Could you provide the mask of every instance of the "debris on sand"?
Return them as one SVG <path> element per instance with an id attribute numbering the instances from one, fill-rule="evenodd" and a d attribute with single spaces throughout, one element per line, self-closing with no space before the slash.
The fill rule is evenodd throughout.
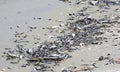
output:
<path id="1" fill-rule="evenodd" d="M 68 0 L 60 0 L 58 1 L 69 2 L 69 0 Z"/>
<path id="2" fill-rule="evenodd" d="M 24 43 L 30 43 L 30 41 L 25 38 L 30 37 L 25 33 L 27 32 L 20 32 L 16 31 L 14 35 L 16 39 L 15 38 L 14 43 L 16 43 L 16 48 L 7 49 L 7 51 L 5 54 L 7 60 L 11 60 L 12 62 L 10 63 L 14 64 L 17 63 L 22 60 L 24 60 L 28 63 L 26 64 L 24 64 L 20 67 L 25 67 L 31 65 L 29 64 L 33 64 L 36 67 L 30 72 L 39 72 L 50 71 L 54 71 L 52 66 L 52 64 L 54 64 L 53 66 L 55 66 L 59 64 L 60 62 L 64 60 L 72 57 L 69 53 L 79 49 L 83 46 L 92 45 L 98 45 L 102 44 L 102 43 L 105 38 L 100 35 L 103 35 L 104 33 L 105 32 L 101 30 L 104 29 L 111 26 L 109 25 L 115 23 L 119 24 L 120 22 L 116 19 L 119 19 L 119 17 L 109 18 L 111 17 L 105 18 L 99 18 L 101 19 L 92 18 L 90 14 L 86 12 L 88 8 L 86 7 L 85 7 L 79 11 L 77 12 L 79 13 L 70 13 L 69 16 L 70 16 L 66 22 L 67 34 L 66 32 L 65 34 L 66 30 L 62 30 L 58 33 L 63 33 L 63 35 L 56 36 L 52 35 L 49 35 L 49 39 L 54 38 L 56 38 L 56 40 L 52 41 L 45 41 L 41 43 L 39 43 L 40 38 L 38 37 L 34 38 L 35 41 L 35 39 L 39 40 L 35 43 L 37 46 L 37 47 L 26 48 L 24 47 Z M 63 69 L 62 68 L 62 72 L 75 72 L 84 71 L 88 71 L 93 72 L 91 71 L 98 67 L 95 66 L 96 63 L 92 64 L 85 64 L 81 65 L 81 69 L 79 70 L 76 69 L 76 65 L 75 67 L 70 67 Z M 119 0 L 115 1 L 107 0 L 90 0 L 89 3 L 90 5 L 95 6 L 103 6 L 116 5 L 120 5 L 120 1 Z M 116 60 L 113 59 L 115 58 L 109 58 L 110 54 L 106 55 L 108 56 L 101 56 L 96 60 L 100 62 L 105 60 L 108 62 L 104 65 L 112 64 L 117 63 L 115 64 L 120 64 L 120 58 L 119 58 Z M 59 30 L 62 25 L 60 26 L 56 26 L 56 25 L 54 26 L 45 28 L 43 29 L 55 30 Z M 37 27 L 33 26 L 29 26 L 27 27 L 31 30 L 30 31 L 37 29 Z M 70 0 L 69 0 L 61 0 L 59 1 L 70 2 Z M 80 2 L 76 4 L 79 5 L 79 3 L 83 3 L 81 2 Z M 17 28 L 20 28 L 18 25 Z M 13 29 L 11 26 L 10 29 Z M 47 66 L 47 65 L 51 65 L 51 66 Z M 39 19 L 41 19 L 40 17 Z M 49 20 L 51 20 L 50 18 Z"/>
<path id="3" fill-rule="evenodd" d="M 117 63 L 115 64 L 120 64 L 120 58 L 119 58 L 115 61 Z"/>
<path id="4" fill-rule="evenodd" d="M 68 24 L 68 26 L 67 26 L 70 31 L 69 33 L 61 36 L 57 36 L 57 39 L 55 41 L 51 42 L 46 41 L 38 45 L 38 47 L 34 48 L 28 48 L 30 49 L 24 48 L 24 45 L 20 44 L 20 42 L 16 42 L 18 43 L 16 46 L 17 48 L 12 50 L 8 50 L 8 52 L 6 56 L 9 60 L 13 60 L 14 57 L 14 59 L 18 58 L 19 60 L 17 61 L 18 63 L 21 59 L 25 59 L 28 63 L 34 63 L 38 65 L 41 63 L 45 64 L 48 63 L 52 64 L 53 63 L 58 64 L 60 60 L 61 61 L 65 59 L 71 58 L 71 57 L 68 53 L 78 49 L 82 46 L 80 45 L 96 44 L 94 43 L 98 44 L 95 42 L 100 42 L 102 38 L 100 40 L 99 37 L 96 36 L 99 35 L 103 34 L 103 32 L 100 32 L 100 28 L 102 28 L 102 27 L 96 19 L 92 18 L 86 18 L 88 17 L 81 19 L 74 22 Z M 25 33 L 17 33 L 14 35 L 20 36 L 24 34 Z M 36 27 L 29 27 L 32 29 L 36 29 Z M 12 63 L 16 63 L 16 61 L 15 62 L 13 61 Z M 56 27 L 57 26 L 53 27 L 56 28 Z M 43 70 L 45 69 L 44 67 Z M 24 67 L 23 65 L 22 67 Z M 97 37 L 94 37 L 95 36 Z"/>
<path id="5" fill-rule="evenodd" d="M 3 69 L 0 69 L 0 72 L 4 72 L 5 71 L 4 67 Z"/>

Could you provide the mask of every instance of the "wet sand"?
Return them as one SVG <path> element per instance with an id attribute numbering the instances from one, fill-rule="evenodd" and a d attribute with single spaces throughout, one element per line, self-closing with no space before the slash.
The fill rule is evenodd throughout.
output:
<path id="1" fill-rule="evenodd" d="M 37 28 L 37 29 L 27 33 L 29 36 L 29 38 L 28 38 L 31 42 L 26 46 L 27 48 L 36 47 L 36 45 L 34 45 L 34 42 L 36 42 L 33 38 L 32 36 L 34 35 L 38 35 L 40 38 L 40 42 L 42 42 L 46 40 L 50 40 L 48 39 L 49 33 L 47 32 L 49 31 L 41 29 L 44 27 L 50 27 L 52 26 L 61 24 L 60 22 L 56 22 L 56 20 L 60 20 L 64 22 L 61 23 L 65 24 L 66 20 L 68 17 L 68 13 L 76 12 L 78 8 L 79 9 L 87 5 L 83 4 L 80 6 L 70 6 L 69 4 L 65 3 L 55 0 L 43 0 L 45 1 L 39 0 L 25 0 L 27 1 L 21 0 L 14 0 L 10 1 L 10 0 L 3 1 L 1 0 L 0 4 L 0 33 L 1 37 L 0 38 L 0 48 L 1 48 L 0 52 L 1 56 L 4 51 L 5 51 L 4 48 L 9 47 L 14 48 L 15 46 L 16 45 L 12 42 L 14 39 L 13 35 L 15 31 L 19 31 L 21 32 L 28 31 L 28 26 L 36 26 Z M 101 56 L 106 56 L 109 52 L 111 55 L 111 57 L 113 57 L 116 59 L 120 57 L 119 55 L 120 55 L 119 45 L 114 45 L 119 43 L 119 38 L 116 40 L 114 40 L 115 37 L 119 37 L 120 35 L 118 32 L 117 34 L 117 30 L 119 30 L 119 26 L 114 26 L 113 24 L 113 27 L 107 28 L 109 29 L 114 32 L 111 33 L 107 31 L 107 29 L 104 31 L 106 33 L 102 36 L 104 37 L 104 36 L 108 38 L 108 42 L 103 42 L 103 44 L 99 45 L 94 45 L 84 46 L 80 48 L 80 50 L 75 51 L 69 54 L 73 55 L 72 56 L 72 58 L 62 61 L 61 60 L 60 66 L 56 66 L 55 69 L 58 72 L 60 72 L 62 68 L 67 67 L 71 65 L 75 66 L 80 67 L 81 64 L 93 63 L 97 59 Z M 6 68 L 4 72 L 30 72 L 33 68 L 33 66 L 32 65 L 25 68 L 22 68 L 20 67 L 23 62 L 24 64 L 24 61 L 22 61 L 18 64 L 10 64 L 8 60 L 7 62 L 4 57 L 0 57 L 0 69 Z M 98 66 L 100 67 L 92 71 L 95 72 L 113 72 L 117 71 L 119 72 L 120 65 L 119 64 L 115 65 L 110 64 L 112 65 L 105 66 L 103 65 L 107 62 L 102 61 L 97 63 L 97 67 Z M 119 14 L 120 13 L 112 11 L 116 8 L 119 8 L 119 6 L 113 6 L 109 11 L 102 14 L 101 14 L 98 12 L 92 13 L 95 9 L 96 10 L 98 9 L 95 7 L 91 7 L 87 12 L 93 14 L 91 14 L 93 18 L 97 18 L 96 19 L 101 17 L 104 15 L 111 15 L 111 13 L 112 13 L 114 17 L 116 13 L 119 17 Z M 116 34 L 118 36 L 112 36 L 112 34 Z M 47 20 L 49 19 L 53 19 L 51 21 Z M 44 34 L 48 34 L 47 36 L 44 36 Z M 19 28 L 15 27 L 17 26 L 21 27 Z M 8 69 L 9 66 L 12 69 Z M 40 20 L 37 18 L 41 18 Z M 12 29 L 9 28 L 12 27 Z M 94 10 L 92 9 L 94 8 Z"/>
<path id="2" fill-rule="evenodd" d="M 65 20 L 66 17 L 69 11 L 69 6 L 64 4 L 63 2 L 60 2 L 56 0 L 1 0 L 0 3 L 0 36 L 1 34 L 0 41 L 0 46 L 1 50 L 0 51 L 0 55 L 4 52 L 6 47 L 9 47 L 14 48 L 15 46 L 16 45 L 12 42 L 16 39 L 14 39 L 14 35 L 15 31 L 26 32 L 28 30 L 28 26 L 35 26 L 38 28 L 32 32 L 31 32 L 27 34 L 31 36 L 29 38 L 31 42 L 25 47 L 31 48 L 36 46 L 33 44 L 35 41 L 32 37 L 32 35 L 36 35 L 40 36 L 40 42 L 41 42 L 48 39 L 48 36 L 45 37 L 44 34 L 48 32 L 48 31 L 42 29 L 43 27 L 47 27 L 55 25 L 59 25 L 58 22 L 53 21 L 49 21 L 48 19 L 59 20 Z M 5 72 L 30 72 L 33 68 L 34 67 L 23 68 L 19 67 L 22 65 L 20 64 L 11 64 L 4 59 L 6 58 L 3 58 L 0 56 L 0 69 L 5 69 Z M 40 20 L 36 18 L 38 18 L 43 18 Z M 15 27 L 17 26 L 21 27 L 19 28 Z M 7 69 L 9 67 L 12 69 Z M 22 63 L 23 62 L 24 64 L 24 61 L 20 62 Z M 37 19 L 34 19 L 35 18 Z M 13 29 L 10 29 L 11 28 Z"/>
<path id="3" fill-rule="evenodd" d="M 57 25 L 59 25 L 62 23 L 56 22 L 56 20 L 59 21 L 59 20 L 63 21 L 62 24 L 64 24 L 65 23 L 69 13 L 73 12 L 77 10 L 76 8 L 73 8 L 67 4 L 59 1 L 57 0 L 30 0 L 32 1 L 28 0 L 24 1 L 25 0 L 1 0 L 0 3 L 0 36 L 1 34 L 0 41 L 0 46 L 1 50 L 0 51 L 0 55 L 2 55 L 6 48 L 10 47 L 11 48 L 15 48 L 15 46 L 16 44 L 12 42 L 15 40 L 13 33 L 14 35 L 15 31 L 21 32 L 25 32 L 29 31 L 28 26 L 33 26 L 37 27 L 37 29 L 31 32 L 28 32 L 29 38 L 30 42 L 32 42 L 26 45 L 27 48 L 32 48 L 37 46 L 33 44 L 35 43 L 33 42 L 37 42 L 33 39 L 33 35 L 36 35 L 40 37 L 40 41 L 38 42 L 42 42 L 46 40 L 50 40 L 48 38 L 49 36 L 48 30 L 44 30 L 41 28 L 49 27 Z M 8 61 L 6 61 L 6 58 L 0 56 L 0 69 L 5 69 L 5 71 L 3 72 L 30 72 L 33 68 L 33 66 L 25 67 L 27 68 L 21 68 L 20 66 L 26 61 L 22 61 L 18 64 L 12 64 Z M 45 34 L 48 34 L 47 36 L 43 35 Z M 41 20 L 37 19 L 40 18 L 41 18 Z M 52 19 L 50 22 L 49 19 Z M 19 26 L 19 28 L 16 27 Z"/>

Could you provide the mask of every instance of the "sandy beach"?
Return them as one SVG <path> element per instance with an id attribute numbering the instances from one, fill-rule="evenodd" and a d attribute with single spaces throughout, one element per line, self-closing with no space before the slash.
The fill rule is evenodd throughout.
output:
<path id="1" fill-rule="evenodd" d="M 49 33 L 47 36 L 43 36 L 49 31 L 41 29 L 44 27 L 48 27 L 61 24 L 58 22 L 54 22 L 57 20 L 65 21 L 65 18 L 66 20 L 68 15 L 67 15 L 70 11 L 73 12 L 70 6 L 65 4 L 62 2 L 55 0 L 30 0 L 32 1 L 26 0 L 27 1 L 21 0 L 4 0 L 0 0 L 0 36 L 1 34 L 0 43 L 1 43 L 0 46 L 1 50 L 0 51 L 0 55 L 2 55 L 5 50 L 6 47 L 9 47 L 14 48 L 15 46 L 16 45 L 12 42 L 15 40 L 13 36 L 13 33 L 14 35 L 15 31 L 19 31 L 22 32 L 27 30 L 29 31 L 27 27 L 30 26 L 37 26 L 37 29 L 32 32 L 26 34 L 30 35 L 29 39 L 31 40 L 31 43 L 30 43 L 26 46 L 27 48 L 36 47 L 36 45 L 34 45 L 35 40 L 34 40 L 32 36 L 34 35 L 38 35 L 40 38 L 40 42 L 44 41 L 48 39 Z M 0 69 L 5 69 L 5 72 L 29 72 L 34 68 L 32 67 L 24 68 L 20 68 L 21 64 L 11 64 L 5 60 L 5 58 L 0 57 Z M 49 21 L 49 19 L 53 19 L 53 21 Z M 39 18 L 43 18 L 41 20 L 37 19 Z M 18 25 L 20 28 L 19 30 L 17 27 Z M 12 69 L 7 69 L 9 67 Z M 24 62 L 23 60 L 22 62 Z M 13 29 L 10 29 L 11 28 Z"/>
<path id="2" fill-rule="evenodd" d="M 80 20 L 85 17 L 99 21 L 101 25 L 102 28 L 98 31 L 100 31 L 104 33 L 98 36 L 104 39 L 97 44 L 92 44 L 92 43 L 87 45 L 83 43 L 83 45 L 80 45 L 77 50 L 73 50 L 72 52 L 68 52 L 68 54 L 73 57 L 66 59 L 62 60 L 59 64 L 54 66 L 54 71 L 39 71 L 42 72 L 61 72 L 61 69 L 66 68 L 66 69 L 70 66 L 75 66 L 79 71 L 76 72 L 120 72 L 120 63 L 116 63 L 116 60 L 120 58 L 120 36 L 119 31 L 120 33 L 120 27 L 119 23 L 120 19 L 119 20 L 120 16 L 119 10 L 120 11 L 119 5 L 111 5 L 109 6 L 103 5 L 103 8 L 100 8 L 98 4 L 98 6 L 94 5 L 90 5 L 89 2 L 91 0 L 84 0 L 86 1 L 80 0 L 74 0 L 76 1 L 69 0 L 72 2 L 66 1 L 67 2 L 56 0 L 0 0 L 0 36 L 1 34 L 0 41 L 0 49 L 1 47 L 0 54 L 0 72 L 40 72 L 38 71 L 31 71 L 36 67 L 32 64 L 29 64 L 31 65 L 24 67 L 20 67 L 27 62 L 23 58 L 20 62 L 16 64 L 12 64 L 10 60 L 6 60 L 6 58 L 4 55 L 5 49 L 9 49 L 9 48 L 13 49 L 16 48 L 16 44 L 19 44 L 14 41 L 18 39 L 13 36 L 17 33 L 24 33 L 26 36 L 25 42 L 21 43 L 19 43 L 25 46 L 23 47 L 27 49 L 32 48 L 36 48 L 41 42 L 48 41 L 55 41 L 57 36 L 65 35 L 69 32 L 66 32 L 62 34 L 63 30 L 61 29 L 65 29 L 67 30 L 65 25 L 68 23 L 73 23 L 78 20 Z M 92 64 L 95 63 L 97 67 L 91 70 L 85 70 L 81 70 L 81 66 L 83 64 Z M 47 29 L 53 28 L 57 28 L 55 27 L 59 27 L 58 30 L 52 32 Z M 69 20 L 70 16 L 73 12 L 73 19 L 75 20 Z M 105 19 L 111 19 L 109 20 L 114 22 L 105 22 Z M 108 58 L 109 56 L 109 59 L 103 59 L 99 60 L 101 56 L 102 57 Z M 83 9 L 83 16 L 80 15 L 80 11 L 82 11 Z M 113 62 L 109 61 L 114 58 Z M 103 22 L 99 20 L 103 19 L 104 19 Z M 102 27 L 102 26 L 106 26 L 104 27 Z M 62 25 L 64 26 L 59 26 Z M 71 71 L 74 72 L 76 71 Z"/>

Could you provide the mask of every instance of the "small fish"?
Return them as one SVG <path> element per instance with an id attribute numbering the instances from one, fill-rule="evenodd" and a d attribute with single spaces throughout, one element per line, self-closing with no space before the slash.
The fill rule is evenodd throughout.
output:
<path id="1" fill-rule="evenodd" d="M 38 72 L 36 68 L 32 68 L 34 69 L 30 72 Z"/>
<path id="2" fill-rule="evenodd" d="M 19 28 L 21 27 L 17 25 L 16 27 Z"/>
<path id="3" fill-rule="evenodd" d="M 6 70 L 4 68 L 0 70 L 0 72 L 4 72 Z"/>

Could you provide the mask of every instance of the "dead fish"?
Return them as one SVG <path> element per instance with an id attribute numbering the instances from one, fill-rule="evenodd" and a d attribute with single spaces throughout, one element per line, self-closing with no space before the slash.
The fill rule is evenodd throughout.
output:
<path id="1" fill-rule="evenodd" d="M 59 33 L 65 33 L 65 30 L 60 30 Z"/>
<path id="2" fill-rule="evenodd" d="M 98 61 L 100 61 L 104 60 L 103 56 L 99 57 Z"/>
<path id="3" fill-rule="evenodd" d="M 76 70 L 77 67 L 75 66 L 70 66 L 67 68 L 62 68 L 61 72 L 79 72 L 77 71 Z"/>
<path id="4" fill-rule="evenodd" d="M 50 39 L 56 37 L 54 35 L 50 35 L 48 38 Z"/>
<path id="5" fill-rule="evenodd" d="M 61 55 L 55 54 L 50 54 L 52 55 L 48 55 L 47 57 L 39 57 L 40 59 L 45 60 L 56 60 L 61 61 L 61 60 L 66 58 L 68 56 L 65 54 L 59 54 Z"/>
<path id="6" fill-rule="evenodd" d="M 19 28 L 21 27 L 17 25 L 16 27 Z"/>
<path id="7" fill-rule="evenodd" d="M 7 53 L 7 57 L 15 58 L 19 58 L 19 55 L 10 53 Z"/>
<path id="8" fill-rule="evenodd" d="M 22 67 L 26 67 L 28 65 L 24 64 L 22 65 L 20 66 Z"/>
<path id="9" fill-rule="evenodd" d="M 50 28 L 54 29 L 59 28 L 59 26 L 53 26 Z"/>
<path id="10" fill-rule="evenodd" d="M 58 53 L 62 54 L 66 53 L 64 52 L 65 50 L 63 46 L 62 48 L 58 49 L 57 50 Z"/>
<path id="11" fill-rule="evenodd" d="M 72 37 L 74 38 L 75 37 L 75 33 L 72 33 Z"/>
<path id="12" fill-rule="evenodd" d="M 36 29 L 38 27 L 27 26 L 31 29 Z"/>
<path id="13" fill-rule="evenodd" d="M 9 28 L 12 29 L 12 27 Z"/>
<path id="14" fill-rule="evenodd" d="M 85 45 L 85 43 L 81 43 L 79 44 L 81 47 Z"/>
<path id="15" fill-rule="evenodd" d="M 52 18 L 48 19 L 50 21 L 53 19 L 50 19 Z"/>
<path id="16" fill-rule="evenodd" d="M 93 0 L 89 2 L 91 6 L 92 5 L 97 5 L 98 3 L 98 1 L 97 0 Z"/>
<path id="17" fill-rule="evenodd" d="M 112 58 L 107 61 L 109 62 L 104 65 L 112 64 L 115 64 L 115 60 Z"/>
<path id="18" fill-rule="evenodd" d="M 69 0 L 68 0 L 60 0 L 58 1 L 69 2 Z"/>
<path id="19" fill-rule="evenodd" d="M 13 69 L 11 67 L 7 67 L 7 69 Z"/>
<path id="20" fill-rule="evenodd" d="M 4 72 L 5 71 L 4 67 L 3 69 L 0 69 L 0 72 Z"/>
<path id="21" fill-rule="evenodd" d="M 30 72 L 38 72 L 36 68 L 32 68 L 34 69 Z"/>
<path id="22" fill-rule="evenodd" d="M 49 57 L 60 57 L 60 55 L 56 54 L 50 54 Z"/>
<path id="23" fill-rule="evenodd" d="M 18 61 L 12 61 L 9 63 L 14 64 L 18 64 L 20 62 Z"/>
<path id="24" fill-rule="evenodd" d="M 29 35 L 24 35 L 23 38 L 27 38 L 28 36 Z"/>
<path id="25" fill-rule="evenodd" d="M 57 48 L 57 46 L 55 45 L 53 45 L 49 48 L 52 49 Z"/>
<path id="26" fill-rule="evenodd" d="M 36 57 L 26 60 L 28 62 L 38 62 L 42 60 L 43 59 L 39 57 L 35 58 Z"/>
<path id="27" fill-rule="evenodd" d="M 61 72 L 72 72 L 72 70 L 67 70 L 69 69 L 62 68 Z"/>
<path id="28" fill-rule="evenodd" d="M 91 64 L 85 64 L 81 65 L 81 71 L 90 71 L 91 72 L 94 68 L 98 68 L 95 66 L 95 63 Z"/>
<path id="29" fill-rule="evenodd" d="M 38 19 L 40 20 L 43 19 L 39 17 Z"/>
<path id="30" fill-rule="evenodd" d="M 34 50 L 31 48 L 26 51 L 26 52 L 31 55 L 34 53 Z"/>
<path id="31" fill-rule="evenodd" d="M 109 60 L 110 59 L 109 55 L 109 53 L 106 57 L 102 56 L 101 55 L 98 59 L 98 61 L 106 60 Z"/>
<path id="32" fill-rule="evenodd" d="M 33 19 L 35 20 L 37 18 L 34 17 Z"/>

